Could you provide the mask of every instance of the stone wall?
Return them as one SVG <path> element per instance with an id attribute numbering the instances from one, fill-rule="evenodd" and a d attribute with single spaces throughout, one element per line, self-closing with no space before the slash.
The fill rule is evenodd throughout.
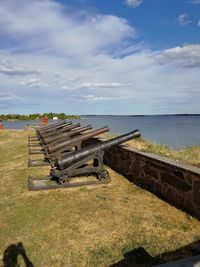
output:
<path id="1" fill-rule="evenodd" d="M 128 146 L 121 145 L 112 148 L 108 151 L 106 151 L 104 159 L 106 164 L 119 173 L 124 175 L 128 180 L 154 193 L 171 204 L 200 219 L 200 168 L 189 166 L 167 158 L 148 153 L 141 152 Z M 93 139 L 92 143 L 101 142 L 103 141 L 100 139 Z"/>

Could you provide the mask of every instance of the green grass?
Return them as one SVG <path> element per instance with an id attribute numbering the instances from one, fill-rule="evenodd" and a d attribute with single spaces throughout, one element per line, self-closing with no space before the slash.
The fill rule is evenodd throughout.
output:
<path id="1" fill-rule="evenodd" d="M 31 192 L 27 191 L 27 177 L 30 175 L 39 177 L 49 173 L 49 167 L 33 168 L 27 168 L 27 141 L 28 131 L 5 130 L 0 132 L 0 171 L 1 175 L 0 184 L 0 245 L 1 259 L 6 248 L 12 244 L 23 242 L 27 255 L 35 267 L 52 266 L 58 267 L 65 266 L 109 266 L 123 259 L 125 253 L 142 248 L 153 258 L 161 256 L 166 260 L 172 259 L 176 257 L 165 253 L 177 250 L 192 243 L 197 242 L 200 238 L 200 222 L 166 203 L 152 194 L 141 189 L 128 181 L 122 176 L 109 169 L 113 181 L 107 185 L 66 189 L 60 189 L 47 191 Z M 191 249 L 185 249 L 183 255 L 190 256 L 194 254 Z M 149 262 L 135 266 L 149 266 Z M 24 262 L 19 255 L 19 263 Z"/>

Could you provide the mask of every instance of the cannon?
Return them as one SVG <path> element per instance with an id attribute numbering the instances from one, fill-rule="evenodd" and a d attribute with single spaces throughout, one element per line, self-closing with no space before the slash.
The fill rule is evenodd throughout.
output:
<path id="1" fill-rule="evenodd" d="M 29 176 L 28 183 L 28 190 L 37 190 L 57 188 L 66 187 L 70 187 L 101 184 L 109 183 L 111 180 L 108 172 L 103 166 L 103 161 L 104 151 L 108 150 L 112 147 L 123 143 L 132 139 L 137 138 L 141 136 L 140 130 L 135 130 L 128 133 L 106 141 L 96 144 L 91 145 L 83 148 L 81 150 L 70 152 L 59 157 L 56 160 L 50 171 L 49 177 L 42 179 L 35 179 Z M 94 181 L 72 182 L 73 178 L 77 179 L 84 175 L 94 175 L 98 178 Z M 56 183 L 49 184 L 49 179 Z"/>
<path id="2" fill-rule="evenodd" d="M 48 143 L 45 141 L 49 139 L 47 138 L 52 138 L 52 137 L 54 138 L 60 134 L 67 132 L 68 132 L 79 127 L 81 125 L 78 123 L 76 124 L 71 124 L 64 127 L 63 126 L 61 133 L 59 130 L 55 132 L 47 134 L 48 135 L 41 135 L 40 138 L 37 143 L 33 142 L 29 142 L 28 145 L 30 148 L 33 147 L 37 147 L 44 146 Z M 29 154 L 35 154 L 34 150 L 30 149 L 29 152 Z M 36 154 L 38 153 L 40 154 L 36 149 Z M 41 151 L 40 149 L 39 151 Z M 42 149 L 43 151 L 43 148 Z"/>
<path id="3" fill-rule="evenodd" d="M 65 132 L 67 132 L 78 127 L 80 127 L 80 123 L 76 123 L 76 124 L 67 125 L 52 132 L 46 133 L 42 135 L 42 138 L 45 139 L 49 138 L 53 136 L 61 134 Z"/>
<path id="4" fill-rule="evenodd" d="M 46 145 L 46 146 L 39 150 L 33 150 L 29 149 L 29 154 L 45 154 L 45 158 L 49 158 L 53 159 L 54 158 L 58 155 L 62 154 L 62 153 L 73 149 L 76 150 L 80 149 L 83 142 L 93 137 L 109 131 L 108 125 L 99 129 L 90 131 L 88 133 L 79 135 L 64 141 L 59 143 Z"/>
<path id="5" fill-rule="evenodd" d="M 72 124 L 72 122 L 66 122 L 64 123 L 63 123 L 60 125 L 53 127 L 52 128 L 40 131 L 37 131 L 37 134 L 40 136 L 45 136 L 52 133 L 52 134 L 55 133 L 63 128 L 68 126 Z"/>
<path id="6" fill-rule="evenodd" d="M 63 121 L 61 122 L 56 124 L 52 124 L 46 127 L 41 129 L 41 128 L 36 129 L 37 134 L 38 133 L 42 133 L 40 134 L 51 131 L 52 130 L 63 126 L 64 125 L 68 125 L 73 123 L 70 121 Z"/>
<path id="7" fill-rule="evenodd" d="M 70 130 L 72 131 L 62 133 L 56 136 L 48 137 L 50 138 L 45 138 L 45 143 L 47 144 L 56 145 L 54 144 L 59 143 L 63 141 L 67 140 L 73 136 L 79 135 L 79 134 L 88 130 L 91 130 L 92 128 L 91 124 L 86 126 L 77 128 Z"/>
<path id="8" fill-rule="evenodd" d="M 59 143 L 47 145 L 46 148 L 46 154 L 49 154 L 55 158 L 56 157 L 67 151 L 73 150 L 71 149 L 77 150 L 81 149 L 82 145 L 83 142 L 103 133 L 108 132 L 109 130 L 108 126 L 106 126 L 101 128 L 87 132 L 86 134 L 82 134 L 69 139 Z"/>
<path id="9" fill-rule="evenodd" d="M 68 132 L 64 133 L 60 135 L 60 138 L 54 137 L 52 137 L 56 139 L 50 139 L 49 142 L 51 144 L 56 144 L 65 140 L 69 140 L 72 136 L 76 136 L 81 135 L 79 134 L 88 130 L 92 129 L 92 126 L 90 125 L 88 125 L 84 127 L 80 127 Z M 50 154 L 48 157 L 47 154 L 43 160 L 38 159 L 31 159 L 29 158 L 28 162 L 28 166 L 31 167 L 46 166 L 50 164 L 52 160 Z M 43 153 L 45 152 L 41 150 L 41 151 L 39 150 L 39 152 Z M 30 151 L 33 153 L 34 153 L 34 151 Z"/>
<path id="10" fill-rule="evenodd" d="M 41 127 L 36 129 L 36 136 L 29 136 L 28 140 L 29 142 L 29 143 L 33 141 L 39 141 L 41 136 L 42 136 L 43 133 L 52 131 L 54 129 L 59 129 L 59 127 L 62 127 L 64 125 L 69 125 L 73 123 L 69 121 L 63 121 L 61 122 L 55 123 L 50 125 Z"/>
<path id="11" fill-rule="evenodd" d="M 66 122 L 70 122 L 71 121 L 67 121 L 63 120 L 61 121 L 47 125 L 48 126 L 42 126 L 37 128 L 36 130 L 42 130 L 40 131 L 44 130 L 49 129 L 56 126 L 60 125 Z"/>
<path id="12" fill-rule="evenodd" d="M 57 122 L 58 123 L 54 123 L 44 126 L 36 126 L 35 128 L 36 132 L 39 131 L 43 131 L 51 128 L 54 127 L 58 126 L 64 124 L 62 123 L 71 122 L 69 121 L 64 121 L 66 120 L 62 121 L 64 120 Z"/>
<path id="13" fill-rule="evenodd" d="M 80 129 L 80 125 L 78 122 L 77 124 L 73 124 L 66 126 L 62 128 L 62 132 L 57 131 L 57 133 L 49 134 L 45 136 L 41 135 L 40 140 L 39 142 L 38 140 L 38 143 L 29 142 L 29 147 L 37 147 L 41 145 L 43 145 L 43 146 L 50 142 L 51 139 L 56 140 L 58 140 L 61 135 L 74 129 Z"/>

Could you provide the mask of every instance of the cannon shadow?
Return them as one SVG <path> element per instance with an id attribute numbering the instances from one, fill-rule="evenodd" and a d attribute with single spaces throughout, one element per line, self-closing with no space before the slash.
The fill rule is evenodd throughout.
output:
<path id="1" fill-rule="evenodd" d="M 180 248 L 176 250 L 164 253 L 159 255 L 155 257 L 153 257 L 142 247 L 140 247 L 129 252 L 124 254 L 124 259 L 110 266 L 111 267 L 133 267 L 131 266 L 138 267 L 151 267 L 156 265 L 163 264 L 169 262 L 183 259 L 189 257 L 197 256 L 200 255 L 200 240 L 197 241 L 192 243 L 186 246 Z"/>
<path id="2" fill-rule="evenodd" d="M 3 257 L 3 267 L 18 267 L 18 256 L 21 255 L 23 259 L 24 263 L 26 267 L 34 267 L 33 263 L 31 262 L 26 253 L 25 249 L 23 245 L 24 244 L 20 242 L 16 244 L 12 244 L 8 246 L 4 252 Z"/>

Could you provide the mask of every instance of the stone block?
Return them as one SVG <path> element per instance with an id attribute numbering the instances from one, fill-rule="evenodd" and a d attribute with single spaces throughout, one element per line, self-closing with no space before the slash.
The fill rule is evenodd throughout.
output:
<path id="1" fill-rule="evenodd" d="M 152 191 L 154 191 L 154 186 L 155 183 L 152 178 L 151 180 L 151 177 L 147 176 L 146 177 L 141 179 L 141 184 L 146 188 L 148 188 Z"/>
<path id="2" fill-rule="evenodd" d="M 173 173 L 173 175 L 181 179 L 182 180 L 184 180 L 184 177 L 183 172 L 182 172 L 179 170 L 174 170 Z"/>
<path id="3" fill-rule="evenodd" d="M 184 207 L 184 199 L 183 195 L 179 194 L 174 188 L 170 187 L 166 187 L 164 191 L 164 196 L 169 202 L 174 204 L 175 205 L 179 207 Z"/>
<path id="4" fill-rule="evenodd" d="M 155 192 L 156 192 L 161 195 L 163 195 L 163 185 L 160 183 L 155 181 L 154 184 Z"/>
<path id="5" fill-rule="evenodd" d="M 184 178 L 185 182 L 191 185 L 192 185 L 195 179 L 195 176 L 189 172 L 185 172 L 184 174 Z"/>
<path id="6" fill-rule="evenodd" d="M 156 171 L 156 169 L 151 167 L 151 166 L 146 167 L 148 168 L 144 168 L 144 173 L 145 171 L 146 175 L 150 175 L 151 177 L 155 179 L 159 179 L 159 173 L 157 169 Z"/>
<path id="7" fill-rule="evenodd" d="M 200 180 L 196 180 L 195 182 L 194 180 L 193 187 L 193 201 L 194 205 L 198 206 L 200 209 Z"/>
<path id="8" fill-rule="evenodd" d="M 186 192 L 191 190 L 191 186 L 187 184 L 183 181 L 171 174 L 172 173 L 161 172 L 160 174 L 162 183 L 164 183 L 168 184 L 173 187 L 179 190 L 184 191 Z"/>

